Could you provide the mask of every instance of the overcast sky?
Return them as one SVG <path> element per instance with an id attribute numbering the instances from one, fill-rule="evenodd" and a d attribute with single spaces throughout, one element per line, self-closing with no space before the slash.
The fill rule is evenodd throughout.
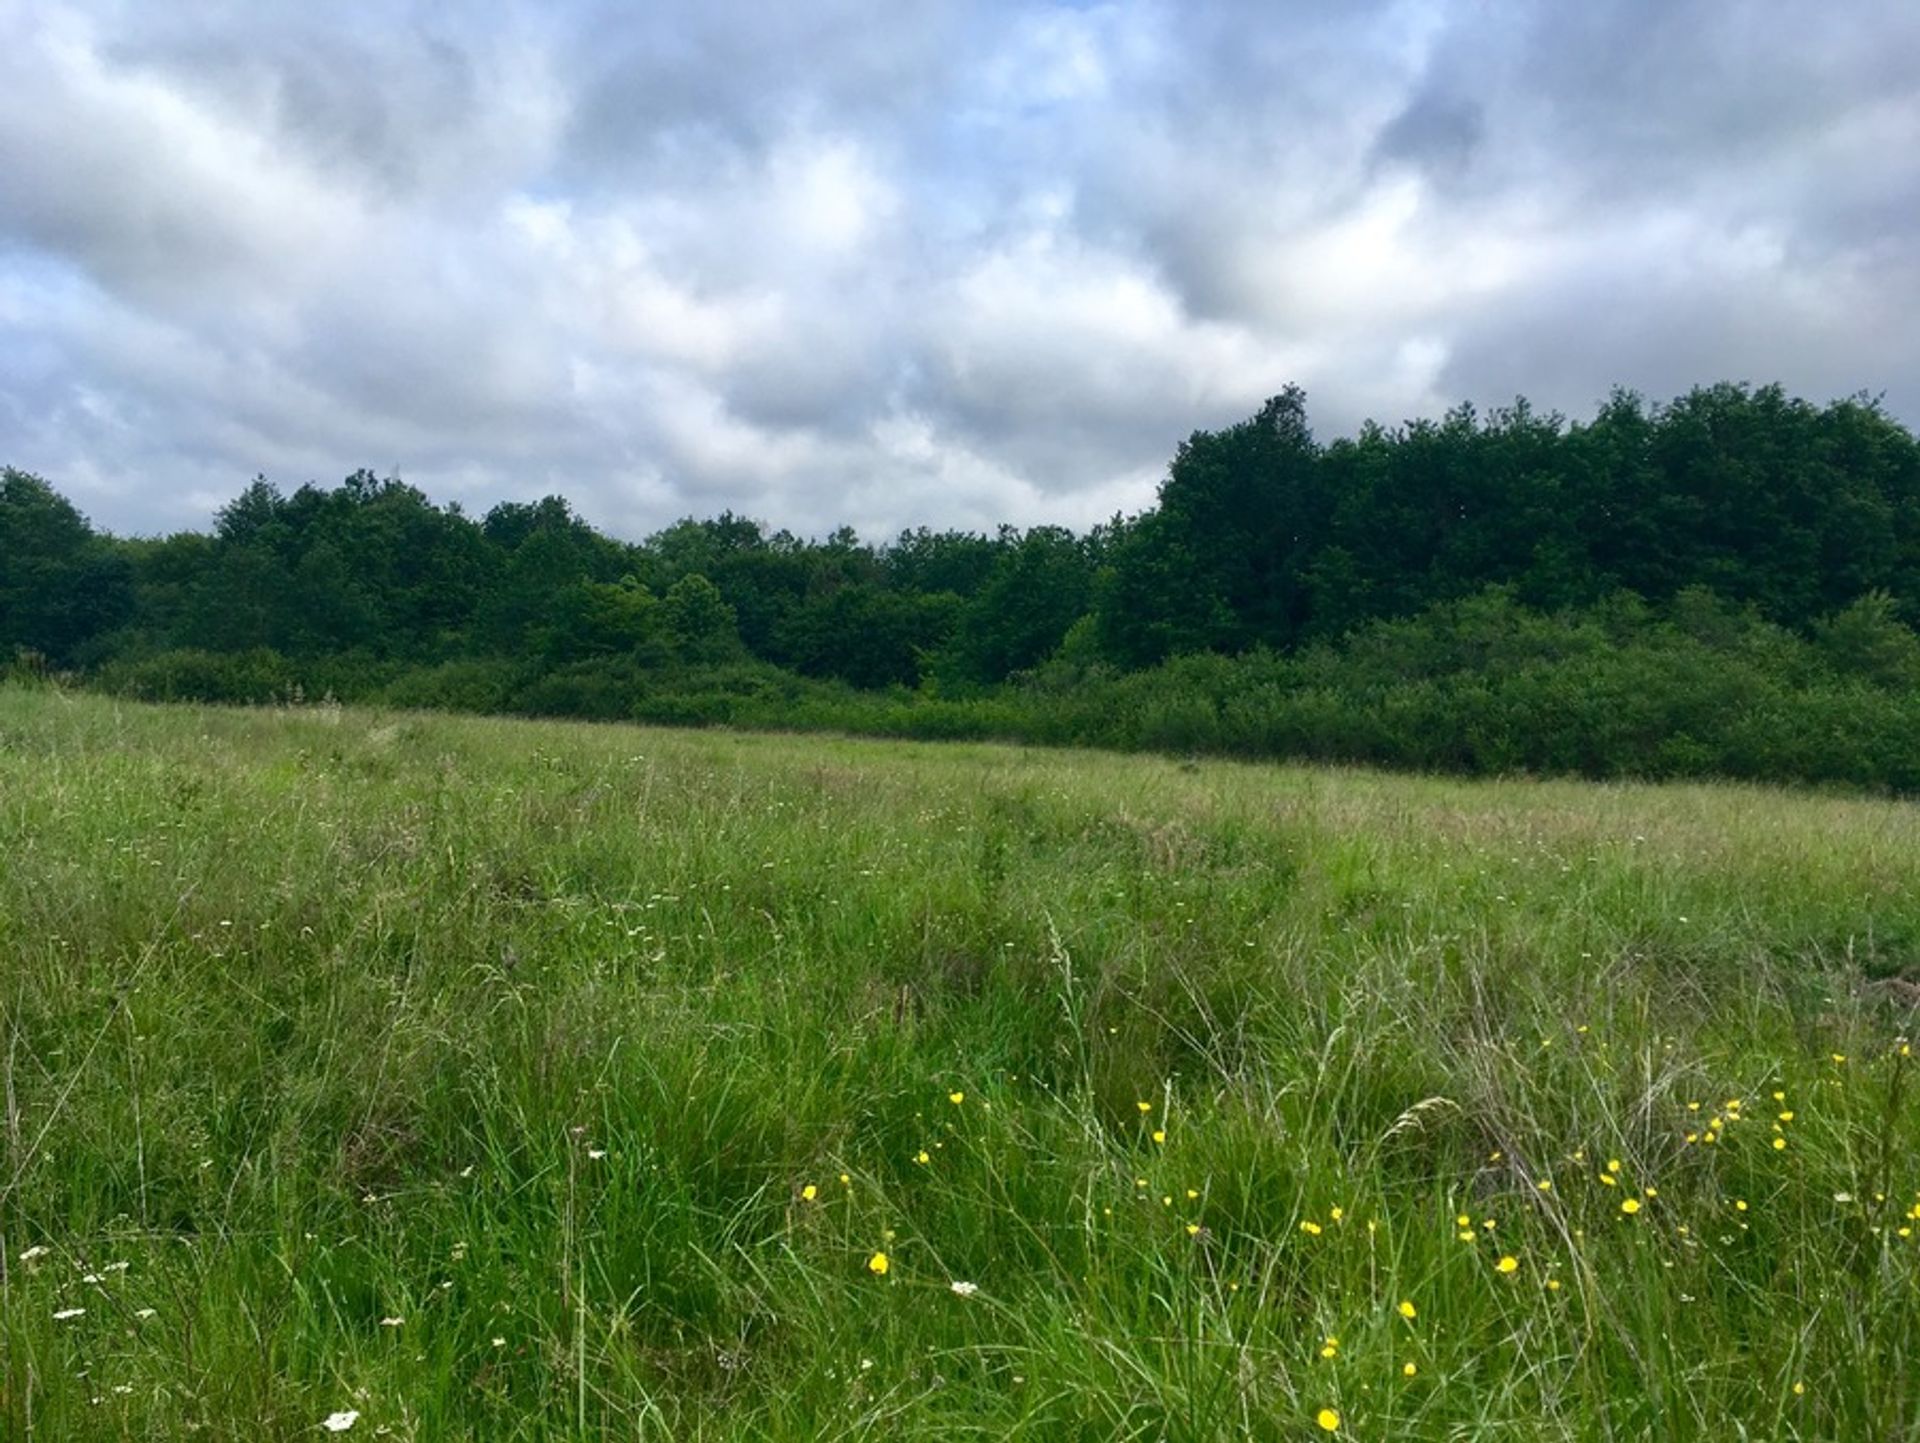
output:
<path id="1" fill-rule="evenodd" d="M 1868 389 L 1910 426 L 1920 420 L 1920 5 L 1910 0 L 1699 0 L 1054 4 L 890 0 L 381 4 L 262 0 L 64 4 L 0 0 L 0 459 L 50 478 L 101 525 L 126 533 L 196 527 L 257 472 L 289 489 L 367 466 L 473 508 L 558 490 L 600 526 L 635 539 L 679 516 L 732 509 L 815 534 L 843 521 L 876 538 L 910 525 L 1087 524 L 1144 505 L 1184 435 L 1241 418 L 1290 380 L 1304 384 L 1319 435 L 1518 395 L 1584 418 L 1616 382 L 1664 399 L 1701 380 L 1776 380 L 1817 401 Z"/>

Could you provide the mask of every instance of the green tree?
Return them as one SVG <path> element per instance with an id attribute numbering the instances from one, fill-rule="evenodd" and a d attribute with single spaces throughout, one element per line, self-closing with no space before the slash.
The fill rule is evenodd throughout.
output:
<path id="1" fill-rule="evenodd" d="M 953 638 L 943 652 L 938 670 L 945 680 L 990 685 L 1039 664 L 1057 649 L 1070 628 L 1086 611 L 1092 596 L 1093 568 L 1085 547 L 1069 530 L 1057 527 L 1037 527 L 1002 548 L 989 577 L 959 609 Z"/>
<path id="2" fill-rule="evenodd" d="M 736 658 L 742 650 L 734 611 L 714 584 L 700 573 L 692 573 L 675 582 L 661 601 L 665 643 L 676 659 L 689 664 L 710 664 Z"/>
<path id="3" fill-rule="evenodd" d="M 960 603 L 957 597 L 901 595 L 865 581 L 840 586 L 810 598 L 787 618 L 778 641 L 782 651 L 803 674 L 838 679 L 862 688 L 918 684 L 923 660 L 947 641 Z"/>
<path id="4" fill-rule="evenodd" d="M 1900 690 L 1920 690 L 1920 637 L 1898 620 L 1896 601 L 1886 591 L 1873 591 L 1815 626 L 1815 638 L 1825 661 L 1839 675 L 1859 678 L 1881 687 Z"/>
<path id="5" fill-rule="evenodd" d="M 662 602 L 633 576 L 613 583 L 578 580 L 561 586 L 541 598 L 538 622 L 530 636 L 531 646 L 553 662 L 570 662 L 593 658 L 624 658 L 646 665 L 656 665 L 666 657 Z"/>
<path id="6" fill-rule="evenodd" d="M 0 469 L 0 661 L 20 649 L 35 651 L 64 666 L 80 659 L 87 645 L 129 619 L 134 604 L 131 569 L 125 559 L 107 540 L 95 534 L 83 516 L 42 478 L 10 468 Z"/>
<path id="7" fill-rule="evenodd" d="M 1241 650 L 1256 644 L 1285 646 L 1296 640 L 1307 617 L 1306 564 L 1323 530 L 1324 506 L 1315 475 L 1319 454 L 1306 419 L 1304 393 L 1296 386 L 1270 399 L 1255 417 L 1219 432 L 1196 434 L 1181 445 L 1159 494 L 1159 507 L 1117 540 L 1099 603 L 1104 641 L 1117 660 L 1140 666 L 1180 652 Z"/>
<path id="8" fill-rule="evenodd" d="M 1013 527 L 1003 527 L 995 538 L 959 531 L 936 532 L 924 527 L 903 531 L 885 552 L 884 561 L 888 583 L 894 590 L 927 594 L 947 592 L 969 599 L 987 585 L 1004 554 L 1019 542 L 1019 534 Z"/>

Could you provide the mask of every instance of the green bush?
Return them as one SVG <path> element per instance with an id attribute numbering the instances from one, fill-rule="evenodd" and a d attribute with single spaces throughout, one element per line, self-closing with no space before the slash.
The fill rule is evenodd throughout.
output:
<path id="1" fill-rule="evenodd" d="M 522 669 L 509 662 L 495 659 L 469 659 L 404 672 L 383 687 L 380 699 L 388 705 L 402 708 L 441 711 L 494 712 L 506 709 Z"/>
<path id="2" fill-rule="evenodd" d="M 746 659 L 696 667 L 630 653 L 586 657 L 540 671 L 503 658 L 474 658 L 393 674 L 388 663 L 355 652 L 291 663 L 274 652 L 167 651 L 102 667 L 100 684 L 145 699 L 251 702 L 325 693 L 429 710 L 504 711 L 599 720 L 829 731 L 930 740 L 1010 740 L 1049 745 L 1299 759 L 1451 773 L 1788 780 L 1910 793 L 1920 790 L 1920 687 L 1902 681 L 1920 643 L 1884 600 L 1870 597 L 1803 637 L 1695 587 L 1660 609 L 1623 594 L 1588 608 L 1547 613 L 1522 607 L 1509 589 L 1497 588 L 1285 656 L 1266 651 L 1178 656 L 1149 669 L 1121 673 L 1082 658 L 1057 657 L 1006 685 L 946 695 L 938 687 L 865 690 Z"/>
<path id="3" fill-rule="evenodd" d="M 270 648 L 258 648 L 237 652 L 216 652 L 194 649 L 175 649 L 140 658 L 111 662 L 96 674 L 97 683 L 107 690 L 145 700 L 210 702 L 229 704 L 261 704 L 287 699 L 295 692 L 296 678 L 286 659 Z"/>

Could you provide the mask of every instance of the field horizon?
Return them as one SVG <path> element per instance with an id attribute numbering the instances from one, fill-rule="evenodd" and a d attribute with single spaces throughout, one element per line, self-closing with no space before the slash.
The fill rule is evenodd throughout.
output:
<path id="1" fill-rule="evenodd" d="M 24 1438 L 352 1438 L 1907 1439 L 1920 1437 L 1920 1121 L 1910 1051 L 1920 986 L 1920 813 L 1910 802 L 1743 785 L 1436 778 L 1323 766 L 307 707 L 230 710 L 0 684 L 0 1430 Z"/>

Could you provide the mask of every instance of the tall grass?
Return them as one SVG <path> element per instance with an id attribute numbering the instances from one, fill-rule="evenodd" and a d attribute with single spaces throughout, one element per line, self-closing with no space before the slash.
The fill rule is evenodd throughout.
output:
<path id="1" fill-rule="evenodd" d="M 340 711 L 167 709 L 20 688 L 0 691 L 1 1432 L 20 1438 L 298 1438 L 351 1411 L 350 1438 L 1309 1438 L 1435 1439 L 1900 1439 L 1919 1431 L 1920 1116 L 1906 1043 L 1920 952 L 1920 819 L 1909 805 L 1738 788 L 1470 782 L 993 748 L 695 733 Z"/>

